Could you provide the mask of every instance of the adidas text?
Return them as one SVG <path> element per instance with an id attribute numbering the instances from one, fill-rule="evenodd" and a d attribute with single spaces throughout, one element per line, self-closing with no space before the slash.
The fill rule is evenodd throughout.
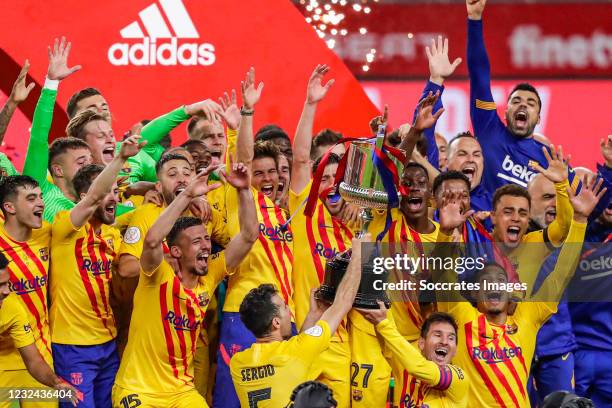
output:
<path id="1" fill-rule="evenodd" d="M 177 65 L 192 66 L 197 65 L 208 66 L 213 65 L 216 59 L 214 46 L 209 43 L 184 43 L 179 45 L 177 38 L 172 38 L 169 42 L 165 41 L 159 44 L 154 39 L 144 38 L 141 43 L 116 43 L 111 46 L 108 51 L 108 58 L 111 64 L 118 66 L 134 65 L 135 66 L 151 66 L 155 65 L 170 66 Z"/>

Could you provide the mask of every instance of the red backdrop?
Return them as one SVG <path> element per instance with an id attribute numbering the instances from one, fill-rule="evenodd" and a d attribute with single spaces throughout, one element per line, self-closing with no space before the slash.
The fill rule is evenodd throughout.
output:
<path id="1" fill-rule="evenodd" d="M 69 63 L 83 65 L 83 69 L 60 85 L 59 106 L 64 107 L 70 95 L 77 90 L 89 86 L 97 87 L 108 100 L 114 117 L 113 128 L 119 136 L 134 123 L 145 118 L 150 119 L 183 104 L 221 95 L 223 91 L 238 87 L 250 65 L 256 67 L 257 79 L 265 83 L 262 99 L 257 107 L 256 127 L 270 122 L 279 124 L 290 134 L 294 133 L 304 100 L 307 80 L 317 63 L 330 64 L 336 82 L 327 102 L 319 111 L 318 124 L 340 129 L 348 134 L 359 135 L 368 131 L 368 121 L 377 111 L 345 65 L 318 37 L 289 0 L 205 0 L 134 0 L 130 1 L 58 0 L 21 0 L 3 9 L 1 27 L 3 56 L 0 60 L 0 75 L 3 93 L 7 94 L 18 71 L 18 65 L 29 57 L 31 64 L 30 73 L 35 80 L 43 83 L 47 65 L 47 47 L 55 37 L 64 35 L 74 43 Z M 27 124 L 40 90 L 38 86 L 10 128 L 6 140 L 8 147 L 24 151 L 27 143 Z M 155 36 L 157 47 L 166 48 L 154 62 L 133 47 L 149 46 Z M 56 112 L 52 137 L 62 136 L 66 121 L 62 112 Z M 113 65 L 122 61 L 121 47 L 131 48 L 133 55 L 128 65 Z M 184 140 L 185 134 L 184 126 L 172 133 L 175 141 Z M 198 53 L 195 57 L 190 54 L 190 46 Z M 175 44 L 180 55 L 173 56 Z M 115 51 L 109 59 L 110 47 Z"/>

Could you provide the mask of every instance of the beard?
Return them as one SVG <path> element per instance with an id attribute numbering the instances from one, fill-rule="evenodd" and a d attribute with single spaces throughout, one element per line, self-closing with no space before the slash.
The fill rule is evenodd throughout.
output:
<path id="1" fill-rule="evenodd" d="M 108 225 L 112 225 L 115 221 L 115 213 L 112 214 L 112 216 L 105 211 L 103 207 L 99 206 L 94 213 L 92 218 L 95 218 L 99 220 L 104 224 Z"/>

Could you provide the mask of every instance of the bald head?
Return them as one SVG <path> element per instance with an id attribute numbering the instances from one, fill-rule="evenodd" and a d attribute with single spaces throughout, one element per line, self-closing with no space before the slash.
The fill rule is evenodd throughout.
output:
<path id="1" fill-rule="evenodd" d="M 528 190 L 531 196 L 531 203 L 530 218 L 537 223 L 539 227 L 544 228 L 550 224 L 556 218 L 556 193 L 554 183 L 541 174 L 536 174 L 531 180 L 528 185 Z"/>

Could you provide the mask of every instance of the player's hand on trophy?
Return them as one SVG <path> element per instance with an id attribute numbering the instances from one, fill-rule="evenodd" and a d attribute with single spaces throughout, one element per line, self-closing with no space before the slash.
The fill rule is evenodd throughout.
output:
<path id="1" fill-rule="evenodd" d="M 377 300 L 379 307 L 378 309 L 369 309 L 357 308 L 356 310 L 362 314 L 366 320 L 376 326 L 387 318 L 387 312 L 388 310 L 383 301 Z"/>

